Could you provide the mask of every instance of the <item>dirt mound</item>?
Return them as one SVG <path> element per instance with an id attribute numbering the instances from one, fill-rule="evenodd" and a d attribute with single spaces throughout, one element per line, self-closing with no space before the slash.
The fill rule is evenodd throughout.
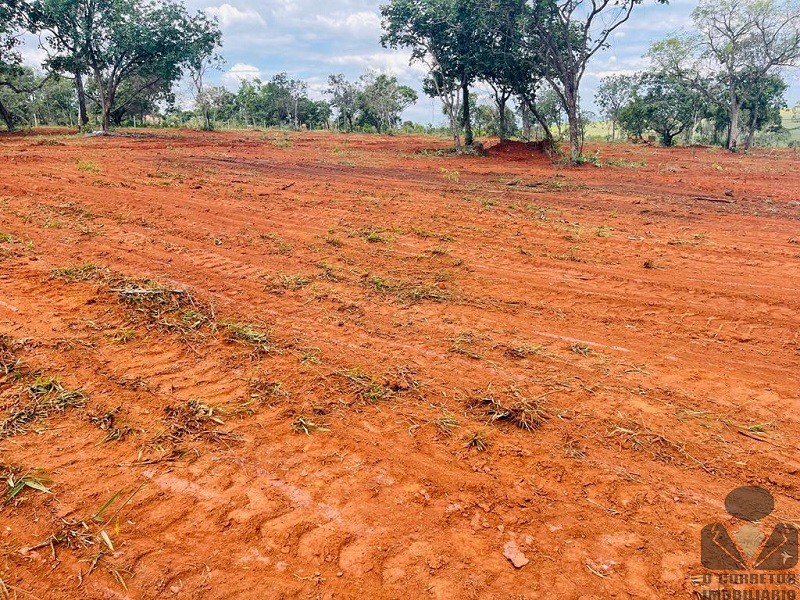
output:
<path id="1" fill-rule="evenodd" d="M 546 155 L 548 150 L 552 147 L 550 143 L 545 141 L 526 142 L 506 140 L 485 149 L 489 156 L 495 156 L 515 160 L 527 160 L 536 155 Z"/>

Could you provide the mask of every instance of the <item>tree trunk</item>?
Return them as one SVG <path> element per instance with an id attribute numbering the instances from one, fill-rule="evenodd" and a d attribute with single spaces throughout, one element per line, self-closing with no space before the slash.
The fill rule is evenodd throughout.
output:
<path id="1" fill-rule="evenodd" d="M 459 121 L 457 111 L 457 107 L 453 101 L 449 101 L 447 105 L 448 115 L 450 123 L 451 134 L 453 135 L 454 147 L 457 151 L 461 146 L 460 132 Z"/>
<path id="2" fill-rule="evenodd" d="M 757 129 L 758 116 L 758 112 L 757 107 L 754 106 L 751 110 L 751 117 L 748 134 L 745 143 L 745 150 L 749 150 L 753 146 L 755 134 Z"/>
<path id="3" fill-rule="evenodd" d="M 582 155 L 582 135 L 580 117 L 578 113 L 578 85 L 572 86 L 566 85 L 564 92 L 564 107 L 567 114 L 569 129 L 570 153 L 570 162 L 574 164 L 580 162 Z"/>
<path id="4" fill-rule="evenodd" d="M 735 93 L 731 93 L 730 97 L 729 112 L 729 119 L 730 121 L 728 143 L 728 149 L 733 152 L 737 151 L 737 145 L 740 132 L 739 129 L 740 105 Z"/>
<path id="5" fill-rule="evenodd" d="M 103 95 L 102 100 L 102 131 L 107 132 L 111 127 L 113 116 L 113 108 L 115 100 L 116 88 L 112 88 L 107 90 L 106 94 Z"/>
<path id="6" fill-rule="evenodd" d="M 573 100 L 568 98 L 567 113 L 569 128 L 570 154 L 570 162 L 574 163 L 578 163 L 582 155 L 582 149 L 580 123 L 576 104 Z"/>
<path id="7" fill-rule="evenodd" d="M 111 111 L 113 107 L 114 97 L 116 90 L 111 81 L 104 84 L 102 75 L 100 70 L 96 65 L 93 68 L 95 82 L 100 99 L 101 109 L 101 128 L 103 132 L 107 132 L 110 128 Z"/>
<path id="8" fill-rule="evenodd" d="M 613 143 L 615 140 L 615 127 L 616 123 L 614 119 L 612 119 L 611 122 L 611 142 Z"/>
<path id="9" fill-rule="evenodd" d="M 498 100 L 499 120 L 499 136 L 501 141 L 506 140 L 508 136 L 507 133 L 506 105 L 507 100 L 505 96 L 501 95 Z"/>
<path id="10" fill-rule="evenodd" d="M 524 103 L 542 128 L 545 140 L 552 145 L 553 142 L 553 135 L 548 123 L 539 112 L 534 103 L 526 99 Z"/>
<path id="11" fill-rule="evenodd" d="M 87 112 L 85 91 L 81 73 L 77 70 L 74 75 L 76 91 L 78 102 L 78 125 L 80 129 L 84 129 L 88 126 L 89 120 Z"/>
<path id="12" fill-rule="evenodd" d="M 463 124 L 465 132 L 465 146 L 471 146 L 473 142 L 473 134 L 471 120 L 470 110 L 469 87 L 467 82 L 462 82 L 463 106 Z"/>
<path id="13" fill-rule="evenodd" d="M 8 130 L 11 131 L 14 129 L 14 123 L 13 118 L 11 114 L 5 106 L 0 101 L 0 115 L 5 123 Z"/>
<path id="14" fill-rule="evenodd" d="M 102 105 L 101 128 L 104 133 L 110 130 L 111 124 L 111 105 L 104 99 Z"/>
<path id="15" fill-rule="evenodd" d="M 522 133 L 524 141 L 531 141 L 531 121 L 529 113 L 530 109 L 527 102 L 523 100 L 521 109 L 522 127 Z"/>

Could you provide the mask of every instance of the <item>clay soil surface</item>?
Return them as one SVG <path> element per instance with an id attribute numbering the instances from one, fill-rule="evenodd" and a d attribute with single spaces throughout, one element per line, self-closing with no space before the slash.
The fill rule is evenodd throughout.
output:
<path id="1" fill-rule="evenodd" d="M 446 139 L 327 134 L 151 132 L 138 136 L 91 138 L 43 131 L 0 137 L 0 472 L 0 501 L 0 598 L 691 598 L 698 589 L 700 528 L 717 520 L 735 526 L 722 507 L 727 491 L 744 483 L 766 487 L 776 496 L 776 510 L 764 523 L 800 520 L 798 440 L 800 436 L 800 160 L 794 151 L 760 151 L 736 156 L 710 148 L 661 149 L 630 145 L 598 146 L 602 166 L 567 167 L 524 147 L 505 147 L 484 157 L 442 155 Z"/>

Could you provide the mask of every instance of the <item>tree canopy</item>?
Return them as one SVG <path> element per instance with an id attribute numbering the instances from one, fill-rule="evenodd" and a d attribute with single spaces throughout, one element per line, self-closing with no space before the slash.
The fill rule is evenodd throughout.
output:
<path id="1" fill-rule="evenodd" d="M 670 37 L 652 45 L 649 55 L 656 67 L 671 74 L 702 94 L 713 104 L 725 108 L 728 133 L 727 147 L 735 151 L 742 141 L 742 111 L 749 111 L 757 123 L 761 102 L 759 90 L 768 90 L 783 70 L 800 65 L 800 3 L 794 0 L 702 0 L 693 13 L 694 33 Z M 752 136 L 748 134 L 744 141 L 745 148 L 752 144 Z"/>
<path id="2" fill-rule="evenodd" d="M 47 66 L 56 71 L 70 73 L 75 77 L 79 96 L 83 94 L 81 79 L 85 75 L 91 78 L 96 101 L 101 107 L 101 124 L 104 130 L 110 126 L 113 113 L 124 109 L 141 94 L 160 88 L 170 87 L 188 70 L 213 54 L 221 41 L 221 34 L 216 22 L 209 20 L 202 11 L 191 16 L 182 5 L 163 0 L 33 0 L 28 6 L 28 22 L 31 29 L 44 32 L 49 47 L 54 49 Z"/>
<path id="3" fill-rule="evenodd" d="M 579 102 L 581 82 L 589 60 L 607 45 L 608 36 L 628 20 L 640 0 L 431 0 L 392 0 L 382 7 L 384 34 L 381 40 L 385 46 L 410 48 L 412 61 L 424 61 L 429 67 L 434 79 L 443 83 L 438 89 L 450 90 L 453 82 L 461 87 L 462 126 L 465 130 L 465 143 L 471 143 L 469 86 L 478 79 L 493 85 L 501 114 L 505 114 L 504 103 L 512 93 L 527 105 L 527 110 L 537 118 L 548 136 L 551 132 L 537 107 L 536 98 L 544 81 L 556 92 L 569 123 L 570 159 L 578 161 L 582 151 L 582 127 Z"/>

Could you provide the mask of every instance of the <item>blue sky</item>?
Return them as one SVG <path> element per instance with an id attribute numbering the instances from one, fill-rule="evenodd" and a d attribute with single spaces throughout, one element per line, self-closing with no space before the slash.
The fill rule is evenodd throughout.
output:
<path id="1" fill-rule="evenodd" d="M 379 43 L 381 33 L 379 7 L 383 0 L 226 0 L 215 4 L 212 0 L 185 0 L 188 9 L 204 10 L 218 18 L 223 34 L 222 54 L 226 61 L 221 71 L 210 74 L 208 82 L 236 89 L 241 78 L 268 78 L 281 71 L 309 82 L 312 96 L 321 98 L 329 73 L 343 73 L 353 80 L 370 68 L 396 75 L 400 81 L 419 90 L 426 69 L 421 65 L 408 65 L 408 52 L 385 50 Z M 610 47 L 595 56 L 586 73 L 582 89 L 583 105 L 590 110 L 594 108 L 594 92 L 600 78 L 611 73 L 630 73 L 647 68 L 647 62 L 643 57 L 650 43 L 678 30 L 691 27 L 691 13 L 697 0 L 671 0 L 669 5 L 655 4 L 654 0 L 645 0 L 628 22 L 615 32 Z M 406 111 L 405 118 L 424 123 L 440 122 L 442 118 L 437 104 L 420 94 L 420 102 Z M 787 99 L 792 106 L 800 100 L 800 88 L 796 74 L 792 78 Z M 30 63 L 34 63 L 40 55 L 30 43 L 25 51 Z"/>

